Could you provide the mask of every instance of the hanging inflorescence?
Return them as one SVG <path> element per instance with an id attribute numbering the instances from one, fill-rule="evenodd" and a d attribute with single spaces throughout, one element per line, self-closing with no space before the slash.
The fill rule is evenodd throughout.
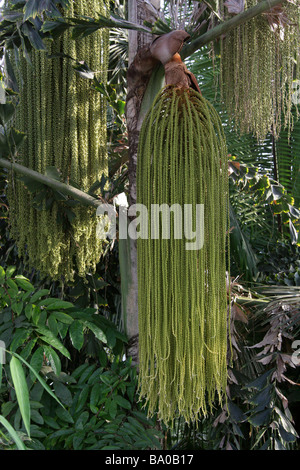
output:
<path id="1" fill-rule="evenodd" d="M 270 131 L 277 138 L 282 127 L 291 129 L 293 125 L 292 109 L 295 92 L 295 80 L 300 80 L 300 0 L 294 2 L 284 3 L 276 10 L 268 13 L 275 16 L 267 16 L 268 12 L 258 16 L 230 31 L 221 41 L 221 67 L 220 80 L 221 94 L 230 118 L 234 119 L 236 129 L 243 133 L 251 133 L 262 141 Z M 245 0 L 245 9 L 255 6 L 260 0 Z M 278 15 L 276 23 L 276 11 Z"/>
<path id="2" fill-rule="evenodd" d="M 108 57 L 108 32 L 102 29 L 78 41 L 72 40 L 69 30 L 48 46 L 48 53 L 59 57 L 49 59 L 44 52 L 34 51 L 30 53 L 31 64 L 22 57 L 19 64 L 19 75 L 21 84 L 20 100 L 17 110 L 16 127 L 27 134 L 27 138 L 20 152 L 20 164 L 44 174 L 47 167 L 55 167 L 61 172 L 62 180 L 75 184 L 85 191 L 107 171 L 106 130 L 106 109 L 104 100 L 100 94 L 91 89 L 89 81 L 82 78 L 75 72 L 69 59 L 61 57 L 62 53 L 81 61 L 85 61 L 93 71 L 97 72 L 97 77 L 101 82 L 106 80 Z M 43 210 L 36 210 L 32 203 L 32 196 L 23 184 L 13 177 L 13 182 L 10 186 L 8 194 L 11 211 L 12 236 L 16 239 L 19 255 L 28 257 L 29 264 L 53 279 L 63 278 L 67 280 L 72 279 L 75 271 L 83 275 L 89 270 L 94 270 L 102 251 L 101 243 L 96 236 L 96 218 L 94 210 L 84 207 L 76 207 L 72 209 L 76 216 L 73 220 L 63 224 L 59 206 L 55 201 L 49 210 L 44 200 Z M 96 11 L 106 16 L 107 0 L 78 0 L 70 4 L 65 16 L 90 15 Z"/>
<path id="3" fill-rule="evenodd" d="M 166 422 L 171 422 L 177 416 L 183 416 L 188 422 L 208 413 L 216 400 L 222 401 L 227 381 L 227 327 L 228 317 L 226 280 L 228 212 L 228 170 L 226 144 L 220 120 L 214 108 L 196 91 L 166 87 L 158 96 L 143 123 L 139 141 L 137 171 L 137 201 L 148 208 L 148 238 L 138 238 L 139 368 L 140 393 L 146 400 L 150 415 L 158 409 L 158 416 Z M 170 238 L 164 230 L 162 217 L 159 227 L 159 239 L 154 239 L 150 228 L 156 225 L 150 209 L 156 204 L 183 208 L 181 221 L 170 213 Z M 185 204 L 192 208 L 192 226 L 199 238 L 202 228 L 203 244 L 201 249 L 187 249 L 187 224 Z M 197 228 L 197 205 L 204 205 L 204 217 Z M 181 228 L 183 236 L 178 238 Z"/>

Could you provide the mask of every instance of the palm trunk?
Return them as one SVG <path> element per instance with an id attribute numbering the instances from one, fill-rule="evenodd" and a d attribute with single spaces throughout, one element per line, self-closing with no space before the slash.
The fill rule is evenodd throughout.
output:
<path id="1" fill-rule="evenodd" d="M 122 296 L 123 314 L 125 330 L 129 340 L 127 351 L 128 356 L 132 357 L 133 364 L 138 364 L 138 314 L 137 261 L 137 250 L 136 241 L 129 238 L 126 240 L 120 240 L 120 262 L 121 272 L 126 273 L 122 278 Z M 139 116 L 141 103 L 140 96 L 135 93 L 130 95 L 130 83 L 128 83 L 128 95 L 126 107 L 126 113 L 129 147 L 129 204 L 132 205 L 136 203 L 136 177 L 137 151 L 140 126 Z M 133 0 L 128 2 L 128 20 L 142 25 L 144 21 L 153 21 L 157 18 L 160 5 L 160 0 L 153 0 L 148 3 L 141 0 Z M 130 31 L 129 36 L 129 67 L 132 62 L 137 52 L 152 40 L 152 36 L 148 34 L 135 31 Z"/>

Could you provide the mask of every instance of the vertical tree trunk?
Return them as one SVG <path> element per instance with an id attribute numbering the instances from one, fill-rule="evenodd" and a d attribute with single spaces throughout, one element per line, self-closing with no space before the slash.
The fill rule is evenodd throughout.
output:
<path id="1" fill-rule="evenodd" d="M 123 309 L 125 328 L 129 341 L 127 352 L 128 356 L 132 356 L 133 364 L 138 364 L 138 297 L 137 274 L 137 250 L 136 241 L 129 238 L 124 240 L 121 247 L 123 256 L 122 261 L 120 258 L 121 271 L 126 272 L 126 278 L 123 277 L 122 295 L 123 297 Z M 134 92 L 131 96 L 129 90 L 126 108 L 126 113 L 129 147 L 129 204 L 132 205 L 136 203 L 136 178 L 137 150 L 140 126 L 139 117 L 139 111 L 142 97 Z M 144 21 L 154 21 L 157 19 L 160 6 L 160 0 L 152 0 L 148 2 L 140 0 L 129 0 L 128 5 L 128 20 L 142 25 Z M 129 67 L 132 62 L 137 52 L 148 43 L 152 40 L 152 35 L 134 31 L 129 31 Z"/>

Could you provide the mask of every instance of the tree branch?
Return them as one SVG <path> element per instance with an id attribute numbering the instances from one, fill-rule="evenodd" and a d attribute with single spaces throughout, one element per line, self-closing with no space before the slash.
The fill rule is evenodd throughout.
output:
<path id="1" fill-rule="evenodd" d="M 213 28 L 190 43 L 185 45 L 180 54 L 183 59 L 187 58 L 200 48 L 218 38 L 222 35 L 227 33 L 232 29 L 269 10 L 279 4 L 284 3 L 288 0 L 264 0 L 255 6 L 235 16 Z"/>
<path id="2" fill-rule="evenodd" d="M 56 180 L 24 166 L 17 163 L 13 163 L 6 159 L 0 157 L 0 166 L 17 172 L 27 176 L 38 182 L 50 187 L 55 190 L 59 191 L 64 194 L 68 195 L 79 201 L 83 203 L 97 208 L 103 202 L 99 200 L 74 187 Z"/>

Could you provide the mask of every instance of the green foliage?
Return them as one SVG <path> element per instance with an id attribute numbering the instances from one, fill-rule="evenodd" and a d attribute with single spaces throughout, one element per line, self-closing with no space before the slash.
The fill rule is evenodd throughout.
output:
<path id="1" fill-rule="evenodd" d="M 97 267 L 97 273 L 79 277 L 76 273 L 70 286 L 42 279 L 36 270 L 30 271 L 26 260 L 17 258 L 16 248 L 7 231 L 8 206 L 2 193 L 1 198 L 1 262 L 6 272 L 0 271 L 0 339 L 6 338 L 13 358 L 11 375 L 10 363 L 0 366 L 0 448 L 61 449 L 132 449 L 159 448 L 161 436 L 157 423 L 146 418 L 136 395 L 136 371 L 122 358 L 126 340 L 111 320 L 121 325 L 120 314 L 119 269 L 117 258 L 118 244 L 110 246 L 105 258 Z M 258 144 L 250 135 L 238 135 L 221 106 L 214 84 L 216 80 L 211 61 L 206 55 L 198 54 L 190 67 L 200 80 L 202 95 L 213 102 L 223 122 L 229 153 L 237 157 L 229 164 L 232 182 L 230 189 L 232 206 L 230 251 L 235 275 L 251 281 L 252 289 L 245 293 L 242 287 L 233 285 L 231 334 L 234 356 L 229 370 L 227 406 L 222 409 L 216 404 L 212 415 L 189 425 L 175 418 L 175 427 L 167 432 L 168 447 L 174 449 L 297 449 L 299 429 L 299 372 L 291 360 L 291 344 L 299 333 L 299 247 L 289 241 L 296 241 L 299 203 L 299 122 L 295 123 L 294 132 L 281 133 L 274 149 L 271 135 Z M 43 49 L 51 33 L 56 37 L 67 29 L 84 36 L 107 24 L 107 18 L 80 18 L 67 22 L 58 16 L 51 18 L 42 31 L 42 14 L 50 5 L 54 13 L 53 4 L 65 7 L 66 2 L 28 0 L 15 2 L 14 11 L 5 11 L 0 27 L 0 48 L 6 47 L 6 69 L 9 87 L 15 91 L 19 90 L 9 57 L 11 52 L 29 59 L 32 49 Z M 91 64 L 76 62 L 74 69 L 79 77 L 85 77 L 110 104 L 108 116 L 110 176 L 122 169 L 120 180 L 100 179 L 87 187 L 90 194 L 103 194 L 108 199 L 127 183 L 126 162 L 128 158 L 128 147 L 124 117 L 124 91 L 115 82 L 125 84 L 126 36 L 122 35 L 121 48 L 117 46 L 119 26 L 130 26 L 118 14 L 108 20 L 114 22 L 113 61 L 119 74 L 110 71 L 112 81 L 108 87 L 97 81 Z M 1 106 L 0 114 L 3 126 L 0 136 L 0 157 L 16 157 L 25 136 L 12 128 L 12 114 L 16 96 L 12 90 L 6 89 L 8 106 Z M 196 36 L 215 23 L 216 3 L 209 0 L 194 17 Z M 40 188 L 30 193 L 36 198 L 37 207 L 44 200 L 50 199 L 69 210 L 62 214 L 64 221 L 71 222 L 73 207 L 49 192 L 43 195 Z M 253 283 L 255 279 L 273 286 L 267 299 L 258 294 Z M 164 22 L 158 22 L 153 26 L 158 34 L 169 31 L 169 18 Z M 52 59 L 66 62 L 71 68 L 74 57 L 63 54 Z M 23 374 L 26 381 L 30 410 L 30 438 L 27 434 L 29 410 Z M 293 225 L 284 225 L 282 234 L 278 222 L 291 220 Z M 48 165 L 47 170 L 54 176 L 58 165 Z M 1 178 L 1 192 L 5 189 L 6 172 Z M 214 57 L 215 73 L 218 68 L 218 57 Z M 261 72 L 259 81 L 252 77 L 255 86 L 260 86 Z M 249 75 L 241 86 L 249 86 Z M 117 63 L 118 57 L 122 52 L 122 63 Z M 274 162 L 279 166 L 275 175 Z M 19 407 L 18 396 L 24 401 Z M 97 310 L 89 308 L 97 304 Z"/>
<path id="2" fill-rule="evenodd" d="M 0 422 L 7 431 L 9 435 L 15 443 L 18 450 L 26 450 L 26 448 L 23 442 L 20 438 L 18 434 L 10 424 L 4 417 L 0 415 Z M 3 433 L 0 429 L 0 435 L 2 439 L 0 439 L 0 447 L 1 449 L 1 444 L 5 444 L 5 443 L 9 444 L 9 438 L 3 434 Z M 4 437 L 4 441 L 2 440 Z"/>
<path id="3" fill-rule="evenodd" d="M 275 146 L 276 157 L 278 168 L 278 180 L 295 199 L 295 205 L 300 208 L 300 122 L 297 118 L 297 106 L 294 106 L 293 115 L 294 126 L 292 131 L 285 130 L 281 132 L 278 141 L 276 141 Z"/>
<path id="4" fill-rule="evenodd" d="M 268 288 L 261 286 L 260 292 L 248 291 L 235 281 L 231 283 L 232 301 L 231 322 L 232 355 L 228 373 L 227 402 L 221 407 L 216 406 L 212 414 L 198 421 L 197 425 L 184 428 L 179 421 L 175 430 L 169 433 L 170 445 L 174 444 L 174 449 L 231 450 L 272 450 L 276 449 L 287 450 L 296 449 L 299 442 L 299 423 L 292 414 L 299 404 L 297 361 L 299 361 L 299 353 L 293 342 L 299 335 L 299 288 Z"/>
<path id="5" fill-rule="evenodd" d="M 1 284 L 0 288 L 2 313 L 0 320 L 0 334 L 2 339 L 12 352 L 18 352 L 22 349 L 21 356 L 26 360 L 34 348 L 38 362 L 42 360 L 44 348 L 47 347 L 47 353 L 51 355 L 53 369 L 57 373 L 60 369 L 60 364 L 58 360 L 57 353 L 61 354 L 66 358 L 70 359 L 70 355 L 63 343 L 67 337 L 75 349 L 82 350 L 84 333 L 90 333 L 102 343 L 111 348 L 117 354 L 122 352 L 123 343 L 126 339 L 121 333 L 117 331 L 113 323 L 103 316 L 97 314 L 95 308 L 78 308 L 71 303 L 57 298 L 49 297 L 49 289 L 37 289 L 22 275 L 13 276 L 16 267 L 8 267 L 6 272 L 0 266 L 1 278 Z M 42 354 L 38 355 L 37 350 Z"/>
<path id="6" fill-rule="evenodd" d="M 71 302 L 49 296 L 49 290 L 35 288 L 29 280 L 21 275 L 15 275 L 15 267 L 11 266 L 5 270 L 0 266 L 0 300 L 1 304 L 0 325 L 0 336 L 11 358 L 8 364 L 2 365 L 2 379 L 0 383 L 1 423 L 6 431 L 1 430 L 0 448 L 13 447 L 33 449 L 131 449 L 160 448 L 161 433 L 157 428 L 154 421 L 147 419 L 145 412 L 141 408 L 143 403 L 137 403 L 136 389 L 137 385 L 136 371 L 129 360 L 121 360 L 126 339 L 106 317 L 95 313 L 95 309 L 75 307 Z M 97 344 L 96 357 L 91 362 L 89 350 L 84 350 L 84 344 L 93 341 Z M 76 357 L 76 351 L 81 351 L 82 356 L 78 367 L 72 368 L 72 363 Z"/>
<path id="7" fill-rule="evenodd" d="M 284 242 L 279 242 L 270 246 L 261 246 L 260 251 L 257 257 L 257 266 L 260 273 L 259 281 L 267 285 L 298 286 L 300 285 L 300 270 L 299 247 L 291 244 L 286 241 Z"/>
<path id="8" fill-rule="evenodd" d="M 147 420 L 144 413 L 140 411 L 135 403 L 136 399 L 135 389 L 136 379 L 136 373 L 128 361 L 124 363 L 117 360 L 112 363 L 110 370 L 95 365 L 83 364 L 73 371 L 72 375 L 67 377 L 68 386 L 59 377 L 55 379 L 54 386 L 55 391 L 65 405 L 65 411 L 57 407 L 44 417 L 45 422 L 41 429 L 47 436 L 43 442 L 46 449 L 102 450 L 109 449 L 131 449 L 160 448 L 160 432 L 156 429 L 153 421 Z M 40 414 L 43 418 L 43 409 Z"/>

